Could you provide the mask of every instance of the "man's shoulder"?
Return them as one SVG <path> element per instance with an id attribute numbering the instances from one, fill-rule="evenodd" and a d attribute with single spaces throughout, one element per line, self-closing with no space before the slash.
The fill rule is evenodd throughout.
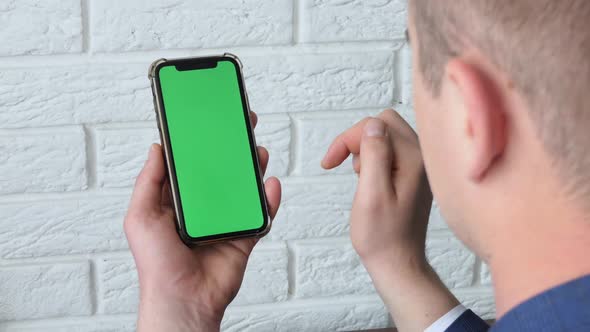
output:
<path id="1" fill-rule="evenodd" d="M 491 330 L 497 332 L 510 331 L 590 331 L 590 275 L 574 280 L 548 290 L 522 303 L 511 310 L 498 320 Z"/>

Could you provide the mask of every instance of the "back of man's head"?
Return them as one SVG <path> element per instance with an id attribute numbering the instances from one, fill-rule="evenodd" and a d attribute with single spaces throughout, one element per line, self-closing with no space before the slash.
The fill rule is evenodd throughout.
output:
<path id="1" fill-rule="evenodd" d="M 413 0 L 412 7 L 416 29 L 419 37 L 420 69 L 427 85 L 435 96 L 439 94 L 446 63 L 467 45 L 473 45 L 481 51 L 514 82 L 515 87 L 524 97 L 530 109 L 530 115 L 545 149 L 562 176 L 562 181 L 568 192 L 584 202 L 590 200 L 590 112 L 586 109 L 590 103 L 590 43 L 590 0 Z"/>

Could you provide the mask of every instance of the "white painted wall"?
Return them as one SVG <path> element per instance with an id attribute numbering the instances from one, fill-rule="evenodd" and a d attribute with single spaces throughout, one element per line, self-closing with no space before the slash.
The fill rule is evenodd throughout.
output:
<path id="1" fill-rule="evenodd" d="M 150 142 L 158 141 L 147 73 L 148 65 L 155 59 L 232 52 L 242 57 L 252 108 L 261 115 L 256 138 L 271 151 L 269 174 L 279 176 L 284 182 L 284 201 L 270 235 L 254 250 L 241 292 L 228 311 L 222 328 L 227 331 L 335 331 L 389 326 L 391 321 L 349 242 L 347 220 L 356 181 L 349 164 L 330 174 L 319 167 L 319 161 L 330 141 L 342 130 L 363 117 L 394 105 L 412 124 L 409 50 L 403 40 L 408 6 L 405 0 L 156 0 L 3 0 L 0 4 L 0 331 L 133 331 L 138 293 L 135 269 L 123 235 L 122 222 L 134 178 L 145 159 Z M 435 209 L 428 242 L 428 257 L 448 285 L 480 314 L 494 316 L 488 270 L 455 240 Z"/>

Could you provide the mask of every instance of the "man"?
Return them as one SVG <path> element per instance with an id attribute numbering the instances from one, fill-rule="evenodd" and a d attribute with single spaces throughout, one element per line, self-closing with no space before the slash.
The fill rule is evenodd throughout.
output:
<path id="1" fill-rule="evenodd" d="M 390 110 L 374 118 L 365 119 L 336 138 L 321 165 L 330 170 L 352 154 L 359 181 L 351 215 L 351 240 L 400 331 L 485 331 L 489 327 L 470 311 L 466 311 L 445 287 L 425 259 L 424 242 L 433 192 L 451 229 L 470 248 L 489 264 L 493 278 L 498 320 L 494 331 L 590 331 L 590 188 L 590 112 L 584 107 L 590 103 L 590 15 L 590 2 L 583 0 L 439 0 L 414 0 L 410 2 L 410 37 L 413 51 L 414 103 L 420 139 L 398 114 Z M 174 230 L 172 211 L 162 193 L 165 175 L 161 152 L 156 145 L 137 181 L 125 227 L 138 269 L 141 293 L 138 331 L 217 331 L 225 309 L 237 292 L 254 240 L 244 240 L 191 250 L 183 246 Z M 274 178 L 267 180 L 266 187 L 272 217 L 276 213 L 280 199 L 280 183 Z M 260 147 L 263 169 L 269 154 Z"/>

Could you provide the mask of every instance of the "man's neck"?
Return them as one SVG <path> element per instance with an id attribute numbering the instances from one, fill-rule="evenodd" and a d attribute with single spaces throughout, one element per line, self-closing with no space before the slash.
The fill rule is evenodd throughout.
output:
<path id="1" fill-rule="evenodd" d="M 499 318 L 524 301 L 554 287 L 590 274 L 590 260 L 587 255 L 590 250 L 590 220 L 575 220 L 562 218 L 528 223 L 528 227 L 516 228 L 504 237 L 503 242 L 492 254 L 489 262 L 494 282 L 497 316 Z"/>

